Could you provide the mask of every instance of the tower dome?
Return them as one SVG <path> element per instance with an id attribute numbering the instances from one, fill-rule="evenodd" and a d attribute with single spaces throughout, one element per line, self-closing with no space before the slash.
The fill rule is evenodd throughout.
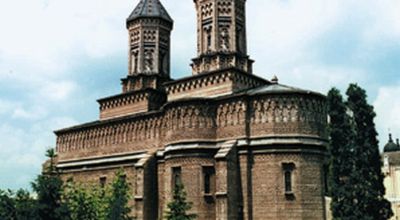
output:
<path id="1" fill-rule="evenodd" d="M 153 89 L 161 89 L 163 83 L 170 80 L 170 37 L 173 26 L 173 21 L 159 0 L 141 0 L 127 19 L 127 27 L 129 34 L 128 76 L 122 80 L 123 92 L 136 91 L 150 88 Z"/>
<path id="2" fill-rule="evenodd" d="M 384 152 L 389 152 L 400 151 L 400 150 L 399 146 L 395 143 L 394 142 L 392 138 L 392 134 L 389 134 L 389 140 L 387 144 L 386 144 L 384 148 Z"/>
<path id="3" fill-rule="evenodd" d="M 168 13 L 159 0 L 141 0 L 139 3 L 128 18 L 127 21 L 128 23 L 138 18 L 159 18 L 172 23 L 173 21 L 169 14 Z"/>

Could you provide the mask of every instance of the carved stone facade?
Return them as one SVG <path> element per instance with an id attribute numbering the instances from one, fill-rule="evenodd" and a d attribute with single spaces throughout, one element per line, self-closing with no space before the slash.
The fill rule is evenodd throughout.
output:
<path id="1" fill-rule="evenodd" d="M 127 21 L 130 38 L 130 51 L 137 49 L 139 58 L 128 57 L 130 64 L 127 78 L 123 79 L 123 93 L 98 100 L 100 107 L 100 118 L 96 121 L 56 131 L 57 139 L 57 166 L 64 178 L 73 177 L 76 181 L 97 183 L 110 181 L 118 168 L 123 167 L 132 186 L 132 215 L 137 219 L 162 219 L 171 200 L 174 183 L 178 177 L 183 182 L 189 201 L 193 203 L 192 213 L 205 220 L 212 219 L 274 219 L 317 220 L 324 219 L 323 164 L 327 141 L 325 131 L 327 120 L 325 97 L 318 93 L 287 86 L 252 75 L 250 71 L 239 64 L 242 58 L 251 63 L 246 56 L 244 0 L 195 0 L 199 16 L 199 55 L 221 61 L 224 56 L 240 56 L 239 63 L 233 61 L 229 66 L 216 68 L 219 64 L 205 71 L 194 71 L 193 76 L 176 80 L 169 79 L 169 71 L 160 67 L 162 50 L 157 45 L 168 44 L 168 49 L 164 47 L 169 55 L 169 33 L 172 27 L 172 21 L 158 0 L 142 0 Z M 211 53 L 204 49 L 203 35 L 211 31 Z M 206 63 L 199 62 L 197 68 L 206 69 Z M 210 29 L 204 28 L 205 18 L 210 23 Z M 168 32 L 160 35 L 160 30 Z"/>

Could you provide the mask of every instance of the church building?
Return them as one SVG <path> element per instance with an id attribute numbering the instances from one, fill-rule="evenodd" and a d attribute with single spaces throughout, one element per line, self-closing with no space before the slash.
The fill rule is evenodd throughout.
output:
<path id="1" fill-rule="evenodd" d="M 384 185 L 386 190 L 385 193 L 385 198 L 391 203 L 391 207 L 394 215 L 392 216 L 391 220 L 399 220 L 400 216 L 400 146 L 399 139 L 396 139 L 396 144 L 393 139 L 392 134 L 389 134 L 389 139 L 387 143 L 384 147 L 384 151 L 382 155 L 383 165 L 382 169 L 385 176 L 384 181 Z"/>
<path id="2" fill-rule="evenodd" d="M 326 153 L 327 139 L 327 115 L 325 95 L 281 84 L 275 76 L 270 81 L 252 73 L 253 60 L 247 55 L 246 35 L 246 0 L 194 0 L 197 17 L 197 46 L 197 56 L 191 60 L 192 74 L 180 79 L 171 79 L 170 74 L 170 38 L 173 27 L 173 20 L 159 0 L 141 0 L 126 21 L 129 39 L 128 71 L 126 77 L 121 80 L 122 93 L 99 99 L 99 120 L 56 131 L 57 168 L 64 179 L 73 178 L 76 182 L 105 184 L 111 182 L 117 169 L 123 168 L 132 187 L 132 214 L 135 219 L 154 220 L 163 219 L 176 182 L 181 180 L 187 193 L 187 200 L 193 203 L 190 213 L 196 214 L 198 220 L 234 220 L 238 219 L 255 220 L 317 220 L 326 219 L 325 210 L 323 165 Z"/>

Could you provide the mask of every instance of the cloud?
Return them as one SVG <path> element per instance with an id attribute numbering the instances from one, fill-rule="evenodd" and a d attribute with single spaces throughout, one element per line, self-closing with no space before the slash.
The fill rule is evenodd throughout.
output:
<path id="1" fill-rule="evenodd" d="M 45 84 L 43 88 L 41 88 L 40 92 L 41 96 L 47 96 L 49 99 L 57 101 L 62 101 L 68 98 L 71 94 L 76 89 L 76 85 L 75 82 L 68 81 L 64 81 L 62 82 L 49 82 Z"/>
<path id="2" fill-rule="evenodd" d="M 51 131 L 61 127 L 70 126 L 79 122 L 71 118 L 63 117 L 48 117 L 38 120 L 31 117 L 30 113 L 19 113 L 23 115 L 19 119 L 24 121 L 20 124 L 13 122 L 0 124 L 0 169 L 2 174 L 0 178 L 0 189 L 11 188 L 15 189 L 21 187 L 27 188 L 36 175 L 40 173 L 42 163 L 45 159 L 44 154 L 45 150 L 50 147 L 54 147 L 55 139 Z M 26 117 L 28 121 L 26 121 L 23 117 Z"/>
<path id="3" fill-rule="evenodd" d="M 373 104 L 375 108 L 377 115 L 376 122 L 382 146 L 387 143 L 387 137 L 389 130 L 392 132 L 395 137 L 400 138 L 400 96 L 399 98 L 400 90 L 400 82 L 398 82 L 397 85 L 391 86 L 384 86 L 379 89 L 377 97 Z"/>
<path id="4" fill-rule="evenodd" d="M 36 106 L 35 105 L 34 109 L 27 110 L 19 107 L 14 110 L 12 114 L 12 118 L 15 119 L 19 119 L 34 120 L 42 118 L 46 116 L 47 114 L 47 113 L 46 109 Z"/>

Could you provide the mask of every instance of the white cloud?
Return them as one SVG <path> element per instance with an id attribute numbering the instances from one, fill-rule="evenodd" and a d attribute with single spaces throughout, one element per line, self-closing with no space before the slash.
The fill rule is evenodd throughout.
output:
<path id="1" fill-rule="evenodd" d="M 275 65 L 282 65 L 288 62 L 292 62 L 301 59 L 310 54 L 304 54 L 304 50 L 310 43 L 315 38 L 336 24 L 340 17 L 343 6 L 337 1 L 320 1 L 316 0 L 302 1 L 276 1 L 268 0 L 266 1 L 248 2 L 248 14 L 249 46 L 252 56 L 259 60 L 264 60 Z"/>
<path id="2" fill-rule="evenodd" d="M 349 67 L 322 66 L 320 65 L 312 64 L 306 65 L 294 66 L 286 72 L 282 73 L 282 75 L 277 75 L 281 83 L 295 85 L 302 88 L 309 89 L 320 92 L 326 94 L 328 90 L 333 87 L 337 87 L 343 91 L 344 91 L 350 82 L 357 82 L 363 84 L 368 80 L 366 77 L 367 74 L 361 69 L 357 69 Z"/>
<path id="3" fill-rule="evenodd" d="M 55 81 L 57 82 L 48 82 L 44 84 L 40 91 L 41 96 L 43 97 L 47 97 L 52 100 L 57 101 L 62 101 L 68 98 L 71 94 L 76 89 L 76 85 L 75 82 L 69 81 L 63 81 L 59 82 Z"/>
<path id="4" fill-rule="evenodd" d="M 11 101 L 5 100 L 1 100 L 0 98 L 0 115 L 8 115 L 12 112 L 14 108 L 20 105 L 19 103 Z"/>
<path id="5" fill-rule="evenodd" d="M 375 1 L 371 4 L 370 11 L 375 19 L 375 21 L 371 27 L 370 38 L 374 39 L 381 38 L 386 38 L 392 40 L 398 40 L 400 37 L 400 1 L 394 0 L 384 0 L 380 1 Z"/>
<path id="6" fill-rule="evenodd" d="M 377 97 L 374 103 L 375 110 L 377 114 L 376 122 L 379 133 L 379 136 L 381 141 L 381 145 L 387 144 L 387 137 L 389 129 L 395 137 L 400 138 L 400 96 L 399 98 L 400 92 L 400 83 L 396 84 L 398 85 L 392 86 L 384 86 L 379 89 Z"/>
<path id="7" fill-rule="evenodd" d="M 7 31 L 2 33 L 2 39 L 0 43 L 1 52 L 15 57 L 26 56 L 34 61 L 44 65 L 54 65 L 58 66 L 62 63 L 68 62 L 68 58 L 81 54 L 92 56 L 106 55 L 121 50 L 125 42 L 121 43 L 117 39 L 123 30 L 121 27 L 124 24 L 115 25 L 115 19 L 122 18 L 131 9 L 122 7 L 129 5 L 130 1 L 121 1 L 116 5 L 114 1 L 104 0 L 89 0 L 83 1 L 73 0 L 69 1 L 39 0 L 6 0 L 1 3 L 0 12 L 2 19 L 0 19 L 0 26 Z"/>
<path id="8" fill-rule="evenodd" d="M 34 106 L 33 109 L 29 109 L 29 110 L 19 107 L 18 107 L 13 111 L 12 116 L 13 119 L 17 119 L 30 120 L 37 120 L 46 117 L 48 113 L 46 109 L 42 107 L 36 106 Z"/>
<path id="9" fill-rule="evenodd" d="M 13 123 L 4 123 L 0 124 L 0 168 L 2 175 L 0 179 L 0 189 L 8 188 L 27 187 L 29 186 L 29 182 L 33 180 L 34 176 L 40 173 L 42 163 L 45 159 L 44 155 L 46 150 L 50 147 L 54 147 L 55 142 L 55 138 L 52 132 L 54 130 L 63 127 L 70 126 L 77 123 L 77 121 L 73 119 L 65 117 L 46 117 L 48 118 L 37 120 L 33 120 L 30 118 L 28 123 L 32 126 L 20 125 Z M 32 116 L 27 113 L 28 117 Z"/>

